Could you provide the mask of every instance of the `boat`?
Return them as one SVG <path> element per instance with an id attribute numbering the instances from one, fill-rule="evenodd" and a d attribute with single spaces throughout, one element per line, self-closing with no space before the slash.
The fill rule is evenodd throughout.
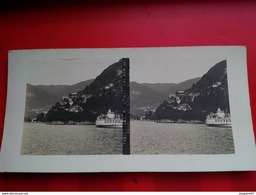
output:
<path id="1" fill-rule="evenodd" d="M 217 113 L 211 113 L 207 116 L 206 120 L 206 124 L 209 126 L 224 127 L 231 127 L 231 117 L 229 113 L 226 113 L 219 108 L 218 107 Z"/>
<path id="2" fill-rule="evenodd" d="M 116 114 L 109 109 L 106 115 L 102 114 L 101 115 L 97 117 L 96 122 L 96 126 L 99 127 L 104 127 L 108 128 L 106 127 L 113 128 L 122 128 L 122 124 L 123 122 L 121 118 L 120 119 L 120 115 Z"/>

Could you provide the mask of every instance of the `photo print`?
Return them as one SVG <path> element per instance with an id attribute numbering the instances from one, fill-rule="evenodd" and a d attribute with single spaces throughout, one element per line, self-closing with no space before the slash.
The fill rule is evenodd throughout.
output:
<path id="1" fill-rule="evenodd" d="M 26 85 L 26 98 L 24 120 L 24 126 L 22 139 L 21 152 L 22 155 L 89 155 L 112 154 L 123 154 L 123 116 L 126 112 L 123 113 L 123 87 L 125 86 L 123 80 L 127 77 L 125 71 L 127 66 L 129 69 L 129 59 L 120 59 L 120 61 L 99 59 L 92 57 L 87 58 L 53 59 L 37 59 L 36 66 L 30 67 L 28 75 L 28 82 Z M 50 75 L 53 79 L 48 79 Z"/>
<path id="2" fill-rule="evenodd" d="M 61 49 L 15 50 L 9 52 L 8 73 L 8 89 L 4 131 L 0 156 L 0 172 L 6 172 L 172 172 L 215 171 L 235 171 L 256 170 L 256 153 L 250 106 L 246 58 L 246 48 L 241 46 L 201 46 L 199 47 L 164 47 L 130 48 Z"/>
<path id="3" fill-rule="evenodd" d="M 208 57 L 202 56 L 190 56 L 190 54 L 185 52 L 177 56 L 175 52 L 163 53 L 157 55 L 151 54 L 151 60 L 140 61 L 136 67 L 142 66 L 144 70 L 144 74 L 149 76 L 141 76 L 137 74 L 130 86 L 131 94 L 131 114 L 132 118 L 131 125 L 132 154 L 231 154 L 235 152 L 232 129 L 229 99 L 228 83 L 227 62 L 225 56 Z"/>

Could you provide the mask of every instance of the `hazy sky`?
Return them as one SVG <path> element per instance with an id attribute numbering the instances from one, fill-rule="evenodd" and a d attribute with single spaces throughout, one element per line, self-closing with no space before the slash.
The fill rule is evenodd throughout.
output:
<path id="1" fill-rule="evenodd" d="M 94 78 L 100 74 L 105 68 L 124 57 L 130 58 L 130 81 L 135 81 L 141 83 L 177 83 L 189 79 L 202 76 L 213 66 L 222 60 L 226 59 L 225 54 L 220 49 L 212 47 L 174 47 L 172 48 L 157 48 L 103 49 L 99 49 L 47 50 L 26 50 L 22 51 L 17 55 L 15 55 L 17 63 L 27 66 L 27 82 L 34 85 L 41 84 L 47 85 L 66 84 L 74 84 L 86 80 Z"/>

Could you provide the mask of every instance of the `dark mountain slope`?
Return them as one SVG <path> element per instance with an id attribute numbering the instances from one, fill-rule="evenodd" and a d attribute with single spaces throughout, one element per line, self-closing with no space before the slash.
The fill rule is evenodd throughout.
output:
<path id="1" fill-rule="evenodd" d="M 205 121 L 206 116 L 211 112 L 215 112 L 219 108 L 226 111 L 226 112 L 230 112 L 229 103 L 228 90 L 226 64 L 226 60 L 225 60 L 218 63 L 214 66 L 195 84 L 190 88 L 181 93 L 177 93 L 166 100 L 158 107 L 155 113 L 155 117 L 160 120 L 162 119 L 179 120 L 196 120 Z"/>
<path id="2" fill-rule="evenodd" d="M 102 72 L 92 83 L 88 85 L 82 90 L 77 93 L 69 93 L 69 97 L 63 99 L 55 104 L 49 111 L 46 116 L 47 121 L 61 121 L 66 122 L 71 121 L 86 121 L 95 122 L 97 116 L 102 113 L 106 113 L 108 109 L 110 109 L 120 114 L 122 113 L 122 62 L 118 62 L 111 65 Z"/>

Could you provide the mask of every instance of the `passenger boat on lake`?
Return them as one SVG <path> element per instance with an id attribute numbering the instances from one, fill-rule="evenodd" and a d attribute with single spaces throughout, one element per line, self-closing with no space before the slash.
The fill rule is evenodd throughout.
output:
<path id="1" fill-rule="evenodd" d="M 122 128 L 122 124 L 123 122 L 121 118 L 120 119 L 120 115 L 116 114 L 110 110 L 109 109 L 106 115 L 102 114 L 101 115 L 97 117 L 96 122 L 96 126 L 98 127 L 115 128 Z"/>
<path id="2" fill-rule="evenodd" d="M 218 107 L 217 113 L 211 113 L 207 116 L 206 120 L 206 124 L 209 126 L 224 127 L 231 127 L 231 118 L 230 114 L 226 113 L 219 108 Z"/>

